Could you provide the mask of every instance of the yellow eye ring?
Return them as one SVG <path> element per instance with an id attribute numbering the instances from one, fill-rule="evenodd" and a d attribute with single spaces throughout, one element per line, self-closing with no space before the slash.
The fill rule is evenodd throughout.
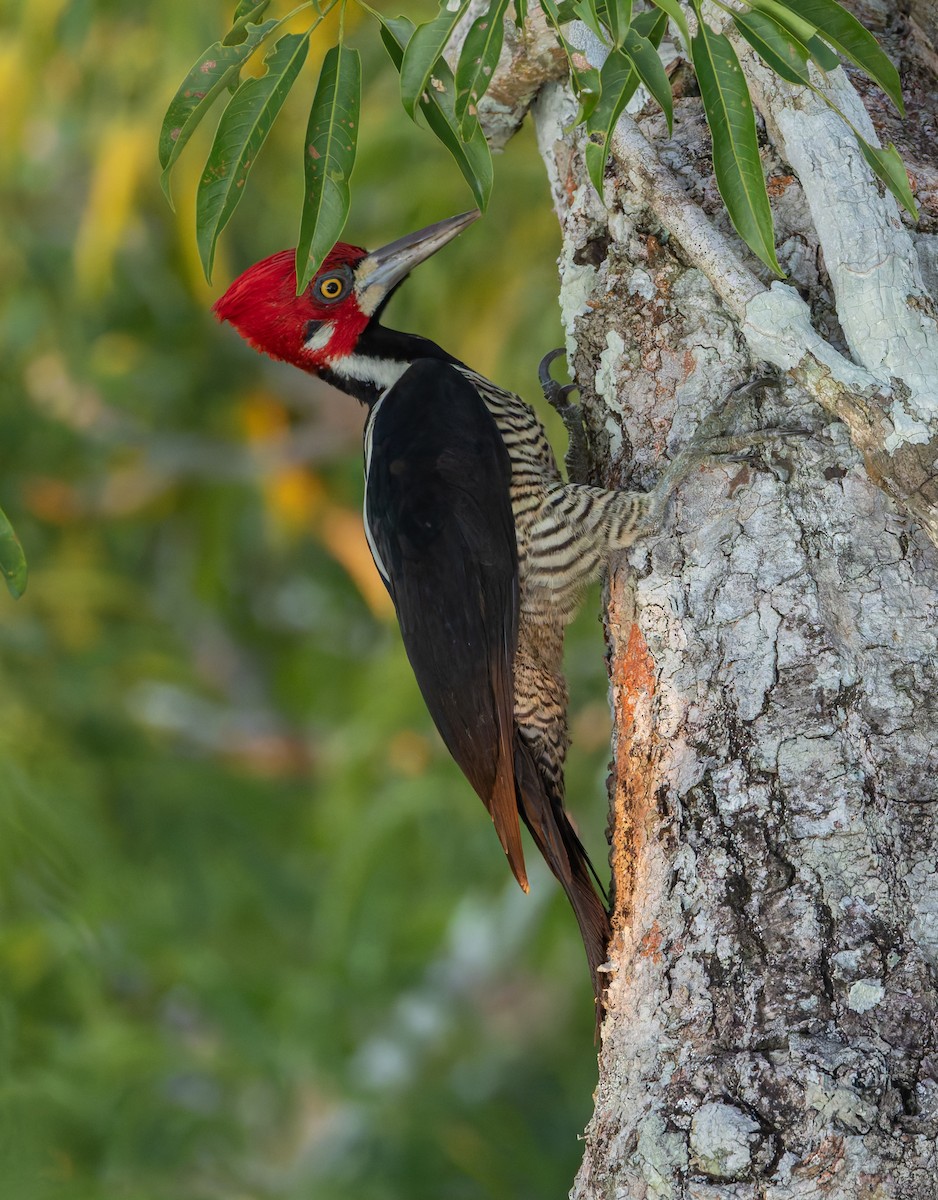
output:
<path id="1" fill-rule="evenodd" d="M 344 282 L 340 277 L 334 276 L 330 276 L 319 282 L 318 287 L 319 294 L 324 300 L 331 301 L 337 300 L 342 294 L 344 290 Z"/>

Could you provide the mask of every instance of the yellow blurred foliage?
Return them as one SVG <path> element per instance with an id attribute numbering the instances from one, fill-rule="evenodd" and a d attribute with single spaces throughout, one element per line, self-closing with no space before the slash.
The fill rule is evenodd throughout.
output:
<path id="1" fill-rule="evenodd" d="M 55 27 L 67 0 L 31 0 L 20 6 L 20 26 L 18 36 L 5 36 L 4 43 L 0 48 L 0 156 L 13 157 L 21 148 L 21 136 L 27 118 L 33 111 L 36 91 L 43 84 L 44 74 L 37 61 L 45 57 L 47 48 L 54 43 Z"/>
<path id="2" fill-rule="evenodd" d="M 30 399 L 43 414 L 76 430 L 89 430 L 106 420 L 106 410 L 97 391 L 92 385 L 76 380 L 63 354 L 52 350 L 38 355 L 29 362 L 24 371 L 24 383 Z"/>
<path id="3" fill-rule="evenodd" d="M 120 119 L 108 127 L 101 136 L 93 169 L 88 197 L 77 235 L 75 249 L 75 272 L 78 291 L 87 298 L 101 296 L 111 281 L 114 260 L 135 214 L 134 196 L 143 171 L 152 168 L 153 134 L 149 121 Z"/>
<path id="4" fill-rule="evenodd" d="M 306 468 L 295 466 L 279 469 L 265 480 L 264 497 L 268 510 L 288 532 L 297 532 L 308 530 L 326 499 L 326 490 L 321 480 Z"/>
<path id="5" fill-rule="evenodd" d="M 11 39 L 6 45 L 0 46 L 0 153 L 4 158 L 11 157 L 19 147 L 21 131 L 30 103 L 29 74 L 23 54 L 22 45 L 18 39 Z"/>
<path id="6" fill-rule="evenodd" d="M 246 440 L 253 445 L 257 443 L 285 437 L 289 429 L 289 414 L 283 405 L 268 393 L 261 391 L 253 391 L 242 398 L 238 411 L 238 417 Z"/>
<path id="7" fill-rule="evenodd" d="M 393 613 L 393 605 L 373 562 L 363 529 L 361 513 L 336 506 L 330 506 L 325 511 L 319 524 L 319 531 L 323 544 L 348 573 L 374 615 L 385 616 Z"/>
<path id="8" fill-rule="evenodd" d="M 129 372 L 140 363 L 145 353 L 145 348 L 142 340 L 130 334 L 116 331 L 109 331 L 98 336 L 90 346 L 90 365 L 95 372 L 105 376 L 120 376 Z"/>
<path id="9" fill-rule="evenodd" d="M 173 173 L 173 194 L 177 199 L 175 207 L 175 227 L 177 242 L 185 272 L 186 281 L 192 293 L 207 309 L 221 291 L 205 279 L 196 238 L 193 236 L 195 197 L 204 166 L 204 156 L 191 152 L 182 155 L 175 165 Z M 230 280 L 232 273 L 230 265 L 226 238 L 222 238 L 216 245 L 213 275 L 214 280 Z"/>
<path id="10" fill-rule="evenodd" d="M 21 12 L 21 28 L 24 38 L 37 40 L 54 34 L 56 24 L 69 0 L 30 0 L 22 5 Z"/>
<path id="11" fill-rule="evenodd" d="M 275 463 L 263 476 L 261 486 L 267 512 L 277 531 L 295 535 L 309 530 L 326 497 L 326 490 L 321 480 L 307 468 L 299 464 Z M 246 439 L 262 458 L 265 449 L 276 451 L 286 444 L 290 430 L 290 414 L 276 399 L 264 392 L 253 392 L 243 399 L 239 407 L 239 418 Z"/>
<path id="12" fill-rule="evenodd" d="M 277 464 L 262 476 L 261 487 L 266 510 L 276 532 L 296 537 L 305 533 L 313 535 L 346 570 L 372 612 L 383 617 L 393 611 L 393 606 L 373 563 L 364 533 L 360 511 L 348 509 L 331 501 L 325 484 L 312 470 L 299 464 L 281 465 Z M 253 392 L 243 399 L 239 407 L 239 418 L 246 439 L 260 455 L 265 448 L 286 442 L 290 431 L 290 417 L 287 409 L 266 392 Z"/>

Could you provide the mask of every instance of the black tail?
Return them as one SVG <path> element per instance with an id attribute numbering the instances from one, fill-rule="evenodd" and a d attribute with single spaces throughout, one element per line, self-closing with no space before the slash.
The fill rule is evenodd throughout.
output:
<path id="1" fill-rule="evenodd" d="M 560 798 L 551 794 L 552 790 L 538 771 L 532 752 L 516 734 L 515 745 L 515 771 L 520 815 L 546 862 L 566 893 L 576 917 L 586 952 L 596 1003 L 596 1027 L 598 1032 L 604 1013 L 604 978 L 600 968 L 607 960 L 611 929 L 608 913 L 593 884 L 595 872 L 587 854 L 568 818 Z"/>

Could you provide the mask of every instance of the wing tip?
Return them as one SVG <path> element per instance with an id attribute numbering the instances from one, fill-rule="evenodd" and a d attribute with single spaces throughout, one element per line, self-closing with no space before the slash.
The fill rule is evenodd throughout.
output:
<path id="1" fill-rule="evenodd" d="M 493 815 L 493 821 L 496 826 L 496 831 L 513 875 L 524 893 L 528 895 L 530 888 L 520 837 L 520 826 L 516 824 L 514 828 L 507 831 L 507 836 L 503 836 L 502 830 Z"/>
<path id="2" fill-rule="evenodd" d="M 506 849 L 506 854 L 513 874 L 521 889 L 527 895 L 530 891 L 530 886 L 526 872 L 526 868 L 522 857 L 520 862 L 513 861 L 512 855 Z"/>

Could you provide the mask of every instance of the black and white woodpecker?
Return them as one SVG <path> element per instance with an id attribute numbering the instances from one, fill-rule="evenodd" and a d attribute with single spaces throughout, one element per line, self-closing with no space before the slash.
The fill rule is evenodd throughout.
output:
<path id="1" fill-rule="evenodd" d="M 414 267 L 458 235 L 480 214 L 473 211 L 430 226 L 373 252 L 339 242 L 307 288 L 297 297 L 293 250 L 272 255 L 243 273 L 215 305 L 215 312 L 257 349 L 324 379 L 366 405 L 364 523 L 371 552 L 396 608 L 404 645 L 428 709 L 449 751 L 485 804 L 518 884 L 528 890 L 520 827 L 522 821 L 570 900 L 584 941 L 598 1009 L 602 1014 L 602 975 L 610 934 L 608 911 L 594 887 L 592 866 L 564 808 L 564 762 L 568 743 L 566 686 L 562 668 L 563 637 L 585 585 L 598 574 L 610 555 L 656 527 L 671 490 L 702 456 L 741 448 L 729 439 L 713 439 L 676 457 L 652 493 L 631 493 L 564 481 L 539 419 L 528 403 L 481 376 L 430 340 L 384 327 L 379 319 L 393 291 Z"/>

